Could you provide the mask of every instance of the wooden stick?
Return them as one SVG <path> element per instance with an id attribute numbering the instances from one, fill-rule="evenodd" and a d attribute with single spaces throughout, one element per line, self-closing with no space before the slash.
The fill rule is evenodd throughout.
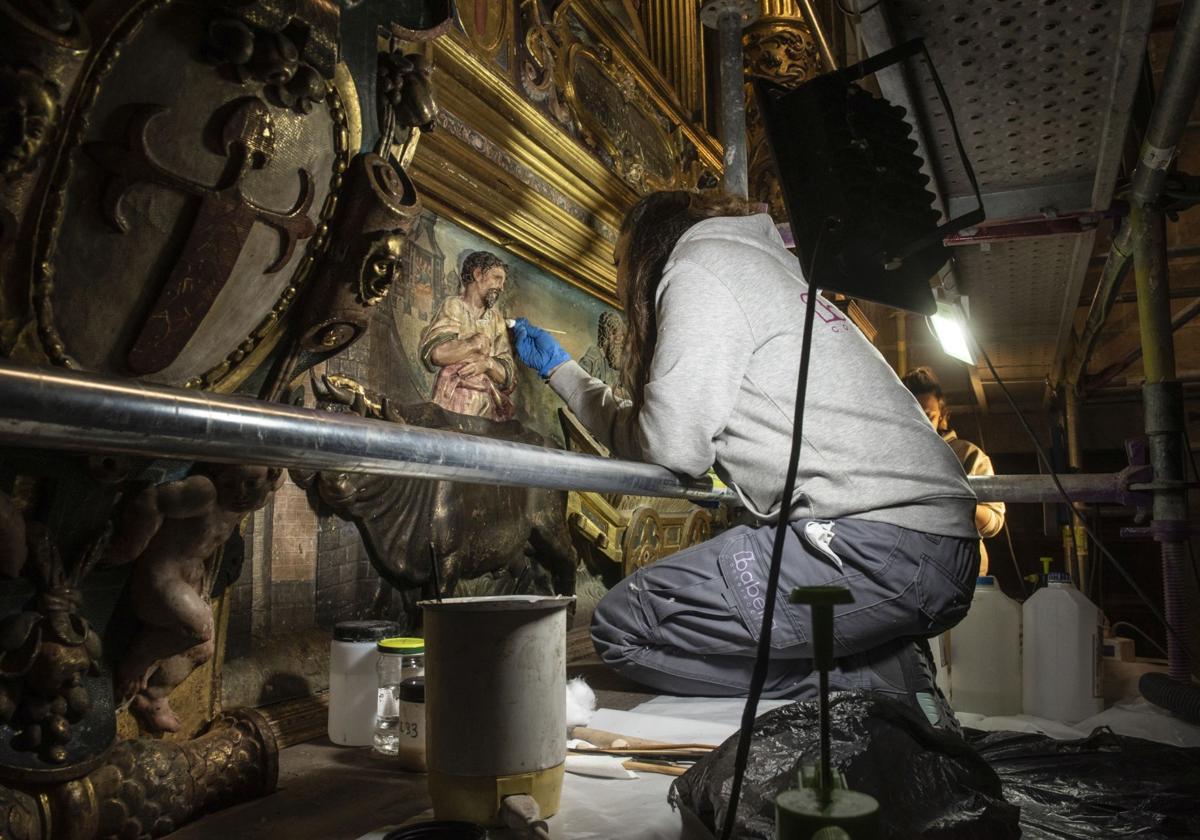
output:
<path id="1" fill-rule="evenodd" d="M 570 752 L 577 754 L 612 755 L 634 757 L 661 757 L 665 759 L 699 759 L 709 754 L 711 750 L 707 749 L 685 748 L 663 748 L 657 749 L 635 748 L 614 748 L 594 749 L 583 747 L 570 748 Z"/>
<path id="2" fill-rule="evenodd" d="M 623 762 L 623 767 L 628 770 L 639 772 L 655 773 L 678 777 L 684 774 L 687 768 L 672 765 L 654 764 L 631 759 L 627 761 Z"/>
<path id="3" fill-rule="evenodd" d="M 716 745 L 696 743 L 670 743 L 638 738 L 608 731 L 581 726 L 575 726 L 570 733 L 570 737 L 589 742 L 597 747 L 611 749 L 619 749 L 626 748 L 659 750 L 668 749 L 701 749 L 710 750 L 715 749 Z"/>

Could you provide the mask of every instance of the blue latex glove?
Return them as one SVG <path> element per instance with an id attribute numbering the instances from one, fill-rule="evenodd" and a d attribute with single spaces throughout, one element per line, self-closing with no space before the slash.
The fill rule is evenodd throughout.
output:
<path id="1" fill-rule="evenodd" d="M 516 354 L 523 364 L 538 371 L 543 378 L 547 378 L 554 369 L 572 358 L 551 334 L 531 324 L 524 318 L 518 318 L 511 324 Z"/>

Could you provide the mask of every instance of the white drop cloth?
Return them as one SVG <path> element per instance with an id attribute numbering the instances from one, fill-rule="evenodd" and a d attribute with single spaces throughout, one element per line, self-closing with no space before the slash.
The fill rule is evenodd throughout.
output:
<path id="1" fill-rule="evenodd" d="M 560 811 L 548 822 L 555 840 L 711 840 L 710 832 L 671 808 L 666 798 L 674 777 L 658 774 L 639 773 L 636 780 L 602 779 L 566 774 Z M 630 712 L 600 709 L 593 715 L 589 727 L 654 740 L 719 744 L 737 730 L 744 702 L 740 699 L 661 697 L 642 704 Z M 1039 732 L 1058 739 L 1084 738 L 1097 726 L 1108 726 L 1116 733 L 1179 746 L 1200 746 L 1200 727 L 1181 721 L 1140 699 L 1124 702 L 1074 726 L 1030 716 L 984 718 L 978 715 L 958 714 L 961 723 L 976 729 Z M 761 701 L 760 713 L 784 705 L 786 701 Z M 381 840 L 388 828 L 362 836 L 359 840 Z M 501 840 L 512 835 L 493 831 L 488 836 Z M 434 818 L 430 812 L 413 821 Z"/>

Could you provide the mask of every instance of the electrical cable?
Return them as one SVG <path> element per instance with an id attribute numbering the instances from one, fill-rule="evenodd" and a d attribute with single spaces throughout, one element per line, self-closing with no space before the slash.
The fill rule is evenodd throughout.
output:
<path id="1" fill-rule="evenodd" d="M 804 408 L 811 357 L 811 344 L 818 287 L 813 281 L 813 273 L 824 232 L 829 220 L 825 218 L 818 231 L 808 269 L 804 277 L 807 288 L 792 436 L 788 466 L 779 511 L 766 586 L 764 609 L 749 691 L 743 712 L 728 804 L 720 836 L 721 840 L 731 840 L 752 738 L 752 731 L 769 664 L 772 630 L 785 535 L 789 527 L 803 436 Z"/>
<path id="2" fill-rule="evenodd" d="M 975 346 L 1033 444 L 1037 455 L 1071 514 L 1077 520 L 1100 552 L 1112 565 L 1134 592 L 1145 604 L 1152 614 L 1180 644 L 1185 651 L 1190 651 L 1190 644 L 1167 621 L 1162 611 L 1137 583 L 1125 568 L 1115 557 L 1075 508 L 1070 496 L 1063 487 L 1041 444 L 1024 414 L 1018 407 L 1007 386 L 999 376 L 990 358 L 981 345 L 975 340 Z"/>
<path id="3" fill-rule="evenodd" d="M 1153 638 L 1143 630 L 1130 622 L 1126 621 L 1119 621 L 1110 625 L 1111 629 L 1115 631 L 1119 627 L 1127 627 L 1131 629 L 1141 636 L 1144 640 L 1148 642 L 1156 649 L 1163 654 L 1164 657 L 1168 655 L 1166 650 Z"/>
<path id="4" fill-rule="evenodd" d="M 1014 547 L 1006 515 L 1006 520 L 1004 524 L 1003 529 L 1016 576 L 1021 592 L 1022 600 L 1028 597 L 1028 595 L 1025 584 L 1025 579 L 1022 573 L 1019 562 L 1016 556 Z"/>

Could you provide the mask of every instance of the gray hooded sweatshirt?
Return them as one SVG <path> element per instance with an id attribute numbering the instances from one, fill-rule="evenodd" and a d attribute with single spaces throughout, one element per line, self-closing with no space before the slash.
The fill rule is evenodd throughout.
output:
<path id="1" fill-rule="evenodd" d="M 666 265 L 657 298 L 658 335 L 640 412 L 614 397 L 610 389 L 571 360 L 554 370 L 548 382 L 585 426 L 617 456 L 653 462 L 685 475 L 700 476 L 711 466 L 759 515 L 778 511 L 789 456 L 807 288 L 795 256 L 787 250 L 768 215 L 713 218 L 697 223 L 680 238 Z M 931 426 L 919 406 L 878 351 L 840 310 L 818 296 L 796 493 L 791 518 L 834 519 L 851 516 L 944 536 L 975 538 L 974 513 L 976 499 L 956 456 Z"/>

